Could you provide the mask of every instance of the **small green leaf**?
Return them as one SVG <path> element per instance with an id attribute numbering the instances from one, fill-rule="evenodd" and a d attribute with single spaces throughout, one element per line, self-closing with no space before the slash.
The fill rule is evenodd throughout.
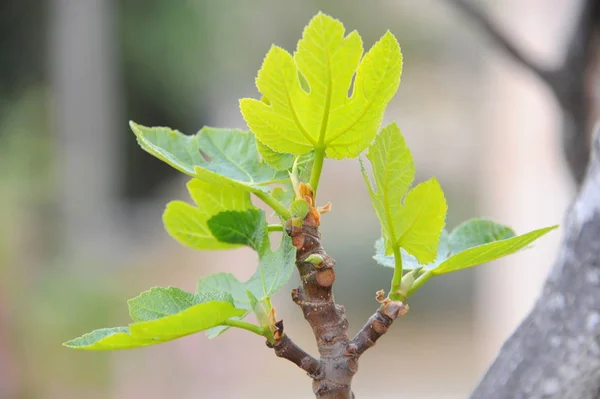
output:
<path id="1" fill-rule="evenodd" d="M 324 260 L 324 259 L 321 255 L 314 253 L 304 259 L 304 262 L 312 263 L 315 267 L 319 268 L 322 264 Z"/>
<path id="2" fill-rule="evenodd" d="M 474 266 L 489 262 L 514 253 L 524 248 L 542 236 L 558 227 L 558 225 L 540 229 L 522 235 L 491 242 L 470 248 L 453 255 L 448 259 L 443 262 L 436 268 L 432 270 L 432 274 L 437 275 L 444 274 Z"/>
<path id="3" fill-rule="evenodd" d="M 275 187 L 272 192 L 273 197 L 282 203 L 286 206 L 290 206 L 293 201 L 295 200 L 296 196 L 294 189 L 294 185 L 297 185 L 301 182 L 308 182 L 314 161 L 314 152 L 310 152 L 299 156 L 295 159 L 292 165 L 292 169 L 289 175 L 290 179 L 283 183 L 283 187 Z"/>
<path id="4" fill-rule="evenodd" d="M 144 292 L 138 296 L 128 301 L 129 313 L 131 318 L 136 322 L 149 321 L 158 319 L 181 312 L 194 305 L 201 303 L 213 301 L 232 302 L 232 298 L 230 294 L 223 291 L 219 292 L 197 294 L 189 293 L 175 287 L 161 288 L 163 287 L 156 287 Z"/>
<path id="5" fill-rule="evenodd" d="M 287 234 L 283 234 L 280 245 L 276 251 L 271 251 L 270 246 L 266 246 L 265 250 L 260 256 L 258 269 L 254 275 L 246 282 L 246 287 L 261 301 L 273 295 L 287 283 L 291 277 L 295 266 L 296 254 L 296 249 L 293 245 L 291 239 Z"/>
<path id="6" fill-rule="evenodd" d="M 293 56 L 280 47 L 273 46 L 266 56 L 256 80 L 258 90 L 267 101 L 240 99 L 240 108 L 249 127 L 263 143 L 275 151 L 282 153 L 303 154 L 318 147 L 326 149 L 326 156 L 335 158 L 356 157 L 366 148 L 375 135 L 386 107 L 398 88 L 402 66 L 402 58 L 399 45 L 394 36 L 388 31 L 361 60 L 362 51 L 362 40 L 356 31 L 345 36 L 345 30 L 341 22 L 320 12 L 308 24 Z M 348 94 L 352 79 L 357 74 L 350 98 Z"/>
<path id="7" fill-rule="evenodd" d="M 279 247 L 274 253 L 270 249 L 270 245 L 266 246 L 263 253 L 259 254 L 260 258 L 257 270 L 249 280 L 243 283 L 229 273 L 219 273 L 202 278 L 198 281 L 197 292 L 201 294 L 224 292 L 231 294 L 235 301 L 236 307 L 247 311 L 237 319 L 242 320 L 251 311 L 255 312 L 259 318 L 265 315 L 260 303 L 264 300 L 272 296 L 287 283 L 291 277 L 295 264 L 296 248 L 292 245 L 291 238 L 285 233 Z M 229 328 L 225 326 L 219 326 L 206 331 L 207 336 L 212 339 L 225 332 Z"/>
<path id="8" fill-rule="evenodd" d="M 93 331 L 82 336 L 69 341 L 62 345 L 73 349 L 94 350 L 100 351 L 103 350 L 111 350 L 128 349 L 152 345 L 158 343 L 152 339 L 137 337 L 133 337 L 130 333 L 128 327 L 117 327 L 113 328 L 104 328 Z"/>
<path id="9" fill-rule="evenodd" d="M 235 276 L 230 273 L 217 273 L 200 278 L 197 283 L 197 287 L 196 292 L 200 294 L 223 293 L 229 293 L 233 298 L 236 308 L 247 310 L 244 314 L 239 317 L 235 317 L 232 319 L 242 320 L 246 317 L 251 309 L 248 303 L 248 299 L 244 283 L 240 282 Z M 219 336 L 231 327 L 225 326 L 217 326 L 206 331 L 205 333 L 209 339 L 213 339 Z"/>
<path id="10" fill-rule="evenodd" d="M 368 151 L 367 156 L 372 165 L 373 176 L 375 187 L 373 187 L 361 160 L 361 169 L 375 210 L 388 241 L 395 242 L 397 237 L 394 231 L 394 220 L 401 215 L 402 207 L 402 200 L 413 182 L 415 175 L 415 167 L 409 150 L 399 129 L 396 124 L 392 123 L 384 128 L 377 136 Z"/>
<path id="11" fill-rule="evenodd" d="M 208 220 L 208 226 L 214 236 L 220 241 L 232 244 L 240 244 L 248 246 L 256 250 L 259 254 L 263 251 L 263 247 L 268 241 L 267 223 L 265 218 L 264 211 L 255 209 L 243 212 L 233 211 L 227 211 L 219 213 Z"/>
<path id="12" fill-rule="evenodd" d="M 290 279 L 295 263 L 296 249 L 293 245 L 290 238 L 287 234 L 283 234 L 281 243 L 277 251 L 271 251 L 265 216 L 263 210 L 250 210 L 243 212 L 224 212 L 212 218 L 209 222 L 209 226 L 215 236 L 228 242 L 242 243 L 255 249 L 259 256 L 259 265 L 253 276 L 245 283 L 236 283 L 231 280 L 232 276 L 225 279 L 223 275 L 219 276 L 219 287 L 225 290 L 228 285 L 234 291 L 230 293 L 237 301 L 240 306 L 244 306 L 239 284 L 243 284 L 244 288 L 251 291 L 253 295 L 261 301 L 277 292 Z M 209 285 L 202 279 L 199 283 L 197 292 L 204 292 L 204 288 Z M 215 279 L 208 280 L 214 284 Z"/>
<path id="13" fill-rule="evenodd" d="M 233 274 L 221 272 L 206 276 L 203 277 L 198 280 L 196 291 L 199 294 L 222 293 L 227 293 L 231 295 L 237 308 L 246 309 L 251 309 L 248 305 L 248 300 L 244 283 L 240 282 Z"/>
<path id="14" fill-rule="evenodd" d="M 237 309 L 233 304 L 233 298 L 228 293 L 212 293 L 192 294 L 173 287 L 166 288 L 154 288 L 141 294 L 128 302 L 131 316 L 135 322 L 126 327 L 121 327 L 97 330 L 65 343 L 64 345 L 75 349 L 94 350 L 113 350 L 134 348 L 157 344 L 205 330 L 221 325 L 231 318 L 239 317 L 247 312 L 242 309 Z"/>
<path id="15" fill-rule="evenodd" d="M 517 234 L 509 227 L 495 222 L 491 220 L 483 219 L 472 219 L 463 223 L 454 229 L 449 238 L 449 245 L 453 253 L 458 253 L 467 249 L 492 242 L 513 237 Z"/>
<path id="16" fill-rule="evenodd" d="M 252 191 L 266 191 L 264 185 L 273 182 L 287 179 L 287 172 L 275 170 L 267 164 L 260 161 L 255 137 L 251 132 L 234 129 L 221 129 L 205 127 L 195 135 L 191 136 L 185 135 L 177 131 L 162 127 L 147 127 L 130 122 L 130 126 L 137 137 L 138 142 L 144 150 L 184 173 L 208 182 L 219 185 L 225 184 L 237 186 Z"/>
<path id="17" fill-rule="evenodd" d="M 513 230 L 508 227 L 486 219 L 472 219 L 455 228 L 449 235 L 444 230 L 441 236 L 436 258 L 432 263 L 420 264 L 415 257 L 402 250 L 403 270 L 413 270 L 421 267 L 427 270 L 431 270 L 432 275 L 439 275 L 482 264 L 511 254 L 525 247 L 558 226 L 553 226 L 536 230 L 516 237 Z M 386 255 L 385 251 L 384 238 L 376 241 L 374 258 L 380 265 L 395 268 L 394 255 Z"/>
<path id="18" fill-rule="evenodd" d="M 310 210 L 310 206 L 306 200 L 302 199 L 301 200 L 297 200 L 293 201 L 290 207 L 290 211 L 292 214 L 292 216 L 304 219 Z"/>
<path id="19" fill-rule="evenodd" d="M 295 264 L 296 250 L 287 234 L 283 234 L 281 243 L 277 251 L 272 251 L 268 234 L 266 219 L 263 211 L 254 209 L 243 212 L 223 212 L 210 219 L 208 223 L 213 235 L 219 239 L 227 242 L 248 245 L 257 251 L 259 256 L 259 264 L 255 273 L 245 282 L 241 282 L 234 276 L 229 273 L 219 273 L 202 278 L 198 281 L 197 290 L 197 295 L 224 292 L 230 294 L 235 303 L 236 307 L 247 311 L 238 318 L 243 319 L 251 311 L 257 312 L 256 306 L 249 302 L 251 297 L 257 302 L 261 302 L 275 294 L 291 277 Z M 211 339 L 223 333 L 228 328 L 220 326 L 212 329 L 206 333 Z"/>
<path id="20" fill-rule="evenodd" d="M 447 207 L 443 191 L 436 179 L 433 178 L 425 182 L 421 183 L 408 192 L 400 215 L 396 216 L 397 221 L 394 228 L 398 238 L 396 243 L 418 259 L 422 263 L 429 263 L 435 261 L 440 235 L 445 223 Z"/>
<path id="21" fill-rule="evenodd" d="M 223 185 L 217 185 L 205 182 L 198 179 L 193 179 L 186 185 L 196 207 L 182 201 L 171 201 L 167 206 L 163 215 L 163 221 L 166 231 L 174 238 L 182 244 L 195 249 L 205 250 L 234 248 L 238 246 L 217 240 L 211 233 L 207 223 L 210 218 L 219 213 L 228 210 L 245 210 L 253 208 L 248 192 L 238 187 Z"/>
<path id="22" fill-rule="evenodd" d="M 404 271 L 414 270 L 419 268 L 432 269 L 438 266 L 442 262 L 447 259 L 450 251 L 448 244 L 448 234 L 446 230 L 442 230 L 437 251 L 436 259 L 432 263 L 423 264 L 419 263 L 416 257 L 411 255 L 403 249 L 401 249 L 402 261 Z M 373 257 L 376 261 L 379 264 L 386 267 L 395 268 L 394 255 L 386 255 L 384 239 L 380 237 L 375 244 L 375 254 Z"/>
<path id="23" fill-rule="evenodd" d="M 129 327 L 131 334 L 135 337 L 151 338 L 161 341 L 167 341 L 202 331 L 220 325 L 230 318 L 243 315 L 245 311 L 240 309 L 236 309 L 232 303 L 211 301 L 194 305 L 178 313 L 158 319 L 131 324 Z"/>
<path id="24" fill-rule="evenodd" d="M 375 187 L 371 183 L 364 166 L 361 162 L 363 175 L 377 215 L 380 221 L 387 246 L 385 255 L 389 255 L 394 247 L 400 247 L 415 257 L 422 263 L 429 263 L 435 260 L 440 235 L 444 225 L 447 207 L 443 192 L 435 178 L 420 184 L 408 192 L 415 176 L 415 169 L 411 154 L 399 129 L 396 124 L 390 124 L 379 133 L 368 150 L 367 157 L 371 163 Z"/>

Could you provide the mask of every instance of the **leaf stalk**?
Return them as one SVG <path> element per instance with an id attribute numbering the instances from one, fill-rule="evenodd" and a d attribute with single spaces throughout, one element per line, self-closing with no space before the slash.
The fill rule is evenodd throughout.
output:
<path id="1" fill-rule="evenodd" d="M 320 148 L 315 148 L 315 155 L 311 172 L 310 180 L 310 184 L 313 190 L 316 199 L 316 195 L 321 174 L 324 162 L 325 154 L 325 147 Z"/>
<path id="2" fill-rule="evenodd" d="M 396 245 L 393 245 L 393 249 L 395 265 L 393 277 L 392 279 L 390 292 L 388 296 L 391 300 L 396 301 L 403 301 L 407 298 L 403 298 L 403 296 L 398 293 L 400 289 L 403 275 L 403 268 L 400 247 Z"/>
<path id="3" fill-rule="evenodd" d="M 408 292 L 407 297 L 408 298 L 415 292 L 424 284 L 431 278 L 433 277 L 432 270 L 427 270 L 426 272 L 416 279 L 414 283 Z"/>
<path id="4" fill-rule="evenodd" d="M 271 232 L 282 232 L 283 230 L 283 225 L 279 224 L 269 224 L 268 227 L 268 231 Z"/>
<path id="5" fill-rule="evenodd" d="M 227 319 L 222 325 L 244 329 L 251 332 L 264 337 L 268 337 L 268 332 L 264 328 L 254 324 L 239 320 L 231 319 Z"/>
<path id="6" fill-rule="evenodd" d="M 266 204 L 270 207 L 281 217 L 285 220 L 291 219 L 291 214 L 289 210 L 279 201 L 275 199 L 272 195 L 266 192 L 259 190 L 257 190 L 252 192 Z"/>

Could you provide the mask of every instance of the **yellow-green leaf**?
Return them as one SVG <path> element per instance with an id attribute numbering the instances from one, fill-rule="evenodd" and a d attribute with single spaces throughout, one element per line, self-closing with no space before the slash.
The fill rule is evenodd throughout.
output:
<path id="1" fill-rule="evenodd" d="M 163 215 L 163 221 L 165 228 L 170 235 L 182 244 L 191 248 L 204 250 L 215 249 L 226 249 L 238 247 L 238 245 L 223 242 L 216 239 L 211 232 L 207 224 L 208 220 L 220 212 L 234 210 L 245 211 L 253 208 L 248 191 L 238 186 L 213 184 L 197 179 L 193 179 L 187 184 L 188 190 L 196 206 L 191 205 L 182 201 L 173 201 L 168 204 Z"/>
<path id="2" fill-rule="evenodd" d="M 233 299 L 229 293 L 210 293 L 194 294 L 186 292 L 174 287 L 163 288 L 157 287 L 143 293 L 139 296 L 129 301 L 130 313 L 135 322 L 126 327 L 107 328 L 99 329 L 64 343 L 67 347 L 85 350 L 114 350 L 135 348 L 157 344 L 216 327 L 224 324 L 228 319 L 240 317 L 245 314 L 246 310 L 236 308 L 233 303 Z"/>
<path id="3" fill-rule="evenodd" d="M 398 88 L 402 66 L 402 58 L 399 45 L 394 36 L 388 31 L 362 59 L 362 40 L 355 30 L 345 37 L 345 29 L 341 22 L 320 12 L 308 24 L 293 56 L 280 47 L 273 46 L 266 56 L 255 83 L 263 99 L 241 99 L 240 104 L 242 113 L 249 127 L 264 144 L 277 152 L 283 153 L 302 154 L 317 148 L 326 149 L 326 156 L 335 158 L 355 157 L 366 148 L 375 135 L 380 124 L 386 107 Z M 352 75 L 356 75 L 355 84 L 351 87 Z M 352 95 L 347 97 L 351 89 Z"/>
<path id="4" fill-rule="evenodd" d="M 411 154 L 397 125 L 393 123 L 384 128 L 377 136 L 367 152 L 367 156 L 372 166 L 375 187 L 372 186 L 364 167 L 362 169 L 364 178 L 376 212 L 388 241 L 396 242 L 399 237 L 394 230 L 395 221 L 402 213 L 402 200 L 410 187 L 415 177 L 415 168 Z"/>
<path id="5" fill-rule="evenodd" d="M 184 173 L 211 183 L 225 185 L 235 185 L 251 191 L 265 191 L 264 185 L 269 183 L 288 179 L 287 172 L 275 170 L 260 160 L 256 145 L 256 139 L 251 132 L 234 129 L 223 129 L 204 127 L 195 135 L 189 136 L 165 127 L 147 127 L 131 122 L 130 125 L 137 138 L 139 144 L 144 150 Z"/>
<path id="6" fill-rule="evenodd" d="M 133 337 L 130 333 L 128 327 L 115 327 L 113 328 L 104 328 L 96 330 L 64 343 L 64 346 L 74 349 L 93 350 L 99 351 L 110 350 L 128 349 L 152 345 L 157 343 L 154 339 L 138 337 Z"/>
<path id="7" fill-rule="evenodd" d="M 420 184 L 408 191 L 415 177 L 415 169 L 411 154 L 397 125 L 393 123 L 382 129 L 369 148 L 367 155 L 372 167 L 373 178 L 375 185 L 373 186 L 364 167 L 361 162 L 363 175 L 377 215 L 381 223 L 384 239 L 387 249 L 384 255 L 390 255 L 394 247 L 400 247 L 413 256 L 421 263 L 430 263 L 436 258 L 440 234 L 444 226 L 447 207 L 443 192 L 437 181 L 433 179 Z"/>
<path id="8" fill-rule="evenodd" d="M 558 225 L 547 227 L 546 228 L 538 229 L 522 235 L 490 242 L 464 250 L 451 256 L 437 267 L 432 270 L 432 275 L 437 275 L 444 274 L 489 262 L 516 252 L 524 248 L 531 243 L 552 230 L 556 229 Z"/>
<path id="9" fill-rule="evenodd" d="M 404 202 L 404 206 L 399 214 L 394 220 L 394 229 L 397 239 L 395 243 L 412 255 L 421 263 L 429 263 L 435 261 L 440 236 L 445 223 L 447 207 L 443 191 L 436 179 L 433 178 L 425 182 L 421 183 L 408 192 Z"/>
<path id="10" fill-rule="evenodd" d="M 251 247 L 257 251 L 259 256 L 259 265 L 253 276 L 244 283 L 244 288 L 251 291 L 253 295 L 261 301 L 275 294 L 291 277 L 295 264 L 296 249 L 292 244 L 291 238 L 287 234 L 283 234 L 280 247 L 272 252 L 265 217 L 263 210 L 249 210 L 244 212 L 224 212 L 212 217 L 208 224 L 214 236 L 222 241 L 230 243 L 242 243 Z M 235 298 L 239 298 L 239 286 L 229 281 L 227 286 L 236 290 L 229 293 Z M 198 288 L 210 289 L 208 285 L 199 283 Z M 218 282 L 223 283 L 223 277 Z M 242 306 L 240 301 L 238 306 Z"/>
<path id="11" fill-rule="evenodd" d="M 403 270 L 413 270 L 419 268 L 430 270 L 432 275 L 439 275 L 483 264 L 516 252 L 526 247 L 534 241 L 558 227 L 554 226 L 539 229 L 522 235 L 516 236 L 513 230 L 506 226 L 487 219 L 471 219 L 458 226 L 449 234 L 443 230 L 437 250 L 437 255 L 434 261 L 429 263 L 420 262 L 413 256 L 403 250 L 401 251 Z M 395 268 L 395 260 L 393 255 L 386 255 L 385 250 L 384 238 L 380 238 L 375 245 L 375 254 L 374 258 L 380 265 Z"/>

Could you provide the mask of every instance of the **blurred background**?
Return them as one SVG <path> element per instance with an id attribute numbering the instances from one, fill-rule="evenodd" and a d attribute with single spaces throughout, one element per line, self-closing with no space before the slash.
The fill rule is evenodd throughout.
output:
<path id="1" fill-rule="evenodd" d="M 561 113 L 547 86 L 499 50 L 470 20 L 447 0 L 330 1 L 106 0 L 0 0 L 0 399 L 73 398 L 95 399 L 298 398 L 311 397 L 310 380 L 291 364 L 275 357 L 260 338 L 235 330 L 211 342 L 201 334 L 149 348 L 109 353 L 73 351 L 60 346 L 65 341 L 97 328 L 124 325 L 129 321 L 126 300 L 153 286 L 174 285 L 193 292 L 197 277 L 217 271 L 232 271 L 241 279 L 252 275 L 256 262 L 244 249 L 228 252 L 197 252 L 177 244 L 162 229 L 161 212 L 169 199 L 187 199 L 184 177 L 139 149 L 128 127 L 129 119 L 147 125 L 164 125 L 192 134 L 204 126 L 245 127 L 237 106 L 239 97 L 259 97 L 253 80 L 272 42 L 292 51 L 308 19 L 321 10 L 342 20 L 348 31 L 359 30 L 367 49 L 389 28 L 401 43 L 405 66 L 399 91 L 387 110 L 385 123 L 397 120 L 415 157 L 419 181 L 436 175 L 445 190 L 449 206 L 448 227 L 473 216 L 489 216 L 522 232 L 561 222 L 575 188 L 561 153 Z M 475 270 L 464 271 L 435 279 L 410 300 L 411 311 L 362 360 L 353 387 L 358 398 L 466 398 L 505 340 L 532 305 L 555 255 L 561 232 L 554 232 L 530 250 Z M 348 309 L 353 334 L 376 308 L 375 291 L 388 286 L 392 273 L 370 259 L 380 230 L 355 160 L 326 161 L 319 198 L 333 203 L 333 212 L 323 217 L 322 232 L 327 251 L 338 261 L 336 299 Z M 482 0 L 473 2 L 494 19 L 511 40 L 543 65 L 554 65 L 563 57 L 581 2 L 570 0 Z M 285 288 L 273 301 L 291 336 L 314 354 L 312 335 Z M 299 283 L 296 275 L 288 288 Z"/>

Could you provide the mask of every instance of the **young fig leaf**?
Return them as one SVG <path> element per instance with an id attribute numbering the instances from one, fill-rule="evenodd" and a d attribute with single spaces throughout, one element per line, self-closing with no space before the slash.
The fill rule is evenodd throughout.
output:
<path id="1" fill-rule="evenodd" d="M 264 185 L 269 183 L 287 179 L 287 172 L 274 169 L 267 164 L 260 161 L 255 137 L 251 132 L 234 129 L 222 129 L 205 127 L 194 136 L 187 136 L 177 131 L 162 127 L 147 127 L 131 122 L 131 128 L 136 135 L 139 144 L 144 150 L 184 173 L 210 183 L 221 185 L 232 185 L 251 191 L 266 191 Z"/>
<path id="2" fill-rule="evenodd" d="M 470 248 L 496 241 L 514 237 L 517 234 L 509 227 L 488 219 L 477 218 L 466 221 L 453 229 L 449 239 L 449 243 L 452 253 L 458 253 Z"/>
<path id="3" fill-rule="evenodd" d="M 394 247 L 400 247 L 415 257 L 421 263 L 429 263 L 435 260 L 440 236 L 445 223 L 447 207 L 443 192 L 436 179 L 431 179 L 409 190 L 415 176 L 415 169 L 411 154 L 397 125 L 393 123 L 383 128 L 369 148 L 367 157 L 371 163 L 374 182 L 373 186 L 362 163 L 362 172 L 377 215 L 380 221 L 387 246 L 385 254 L 390 255 Z"/>
<path id="4" fill-rule="evenodd" d="M 236 308 L 245 310 L 244 314 L 238 317 L 233 317 L 234 320 L 243 320 L 249 314 L 251 309 L 248 305 L 248 298 L 245 291 L 245 285 L 241 282 L 231 273 L 217 273 L 200 278 L 197 283 L 197 287 L 196 292 L 200 295 L 225 293 L 230 294 L 234 300 L 234 304 Z M 225 326 L 216 326 L 205 331 L 206 336 L 210 339 L 214 339 L 227 331 L 231 327 Z"/>
<path id="5" fill-rule="evenodd" d="M 224 211 L 214 216 L 208 220 L 208 226 L 214 236 L 220 241 L 225 243 L 246 245 L 252 248 L 260 254 L 268 243 L 267 223 L 265 218 L 264 211 L 256 209 L 252 209 L 244 212 L 234 211 Z"/>
<path id="6" fill-rule="evenodd" d="M 130 313 L 134 321 L 129 327 L 120 327 L 96 330 L 67 342 L 63 345 L 71 348 L 87 350 L 109 350 L 128 349 L 157 344 L 209 329 L 221 325 L 231 318 L 239 317 L 246 312 L 242 309 L 238 309 L 234 306 L 232 296 L 226 293 L 210 294 L 192 294 L 173 287 L 167 288 L 154 288 L 129 301 Z"/>
<path id="7" fill-rule="evenodd" d="M 163 215 L 163 221 L 166 231 L 174 238 L 182 244 L 195 249 L 204 250 L 229 249 L 239 247 L 234 243 L 227 243 L 220 241 L 213 236 L 207 224 L 210 218 L 221 212 L 229 210 L 246 210 L 253 209 L 249 194 L 246 190 L 236 186 L 221 185 L 209 183 L 198 179 L 194 179 L 187 183 L 188 190 L 196 206 L 191 205 L 182 201 L 172 201 L 168 203 Z"/>
<path id="8" fill-rule="evenodd" d="M 447 258 L 449 254 L 448 235 L 447 231 L 444 229 L 441 234 L 437 251 L 437 255 L 434 261 L 426 264 L 422 264 L 412 255 L 402 248 L 401 251 L 403 270 L 407 271 L 421 268 L 428 269 L 432 269 L 436 267 Z M 375 254 L 373 257 L 376 261 L 380 265 L 392 268 L 395 268 L 395 261 L 393 255 L 386 255 L 384 238 L 382 237 L 375 242 Z"/>
<path id="9" fill-rule="evenodd" d="M 291 211 L 293 217 L 298 217 L 296 218 L 304 219 L 310 210 L 310 206 L 306 200 L 302 199 L 298 199 L 298 200 L 293 201 L 290 207 L 290 211 Z"/>
<path id="10" fill-rule="evenodd" d="M 405 198 L 401 213 L 394 218 L 394 228 L 397 239 L 396 243 L 423 263 L 433 262 L 436 258 L 440 235 L 445 223 L 447 207 L 443 191 L 434 177 L 427 181 L 419 184 L 409 191 Z"/>
<path id="11" fill-rule="evenodd" d="M 292 244 L 291 239 L 287 234 L 283 234 L 279 248 L 273 252 L 271 248 L 265 216 L 263 210 L 248 210 L 244 212 L 224 212 L 213 217 L 209 222 L 212 233 L 219 239 L 229 243 L 240 243 L 250 246 L 258 252 L 259 264 L 256 271 L 250 279 L 244 283 L 237 283 L 227 280 L 226 284 L 236 290 L 230 294 L 238 300 L 237 304 L 249 310 L 241 297 L 240 284 L 249 291 L 260 301 L 272 296 L 290 279 L 295 265 L 296 248 Z M 198 285 L 198 293 L 205 292 L 203 278 Z M 221 281 L 220 288 L 224 288 L 225 284 Z"/>
<path id="12" fill-rule="evenodd" d="M 432 275 L 440 275 L 486 263 L 514 253 L 526 247 L 539 238 L 558 227 L 558 225 L 535 230 L 525 234 L 486 243 L 466 249 L 451 256 L 432 271 Z"/>
<path id="13" fill-rule="evenodd" d="M 240 104 L 241 111 L 248 125 L 261 142 L 277 152 L 283 153 L 302 154 L 315 149 L 325 149 L 326 156 L 334 158 L 356 157 L 366 148 L 375 135 L 380 124 L 386 107 L 398 88 L 402 67 L 402 57 L 397 40 L 389 31 L 376 43 L 362 59 L 362 40 L 356 30 L 345 36 L 345 29 L 341 22 L 320 12 L 308 24 L 293 56 L 280 47 L 273 46 L 266 56 L 256 79 L 257 88 L 265 100 L 241 99 Z M 350 98 L 348 94 L 354 74 L 355 80 Z"/>
<path id="14" fill-rule="evenodd" d="M 526 247 L 539 238 L 558 227 L 554 226 L 538 229 L 522 235 L 516 236 L 513 230 L 506 226 L 486 219 L 472 219 L 455 228 L 449 235 L 444 231 L 440 239 L 436 259 L 432 262 L 423 264 L 407 252 L 402 250 L 402 261 L 404 270 L 413 270 L 421 267 L 425 270 L 430 270 L 432 275 L 440 275 L 483 264 L 514 253 Z M 374 259 L 382 266 L 394 268 L 395 264 L 393 255 L 386 255 L 383 237 L 376 242 Z"/>

